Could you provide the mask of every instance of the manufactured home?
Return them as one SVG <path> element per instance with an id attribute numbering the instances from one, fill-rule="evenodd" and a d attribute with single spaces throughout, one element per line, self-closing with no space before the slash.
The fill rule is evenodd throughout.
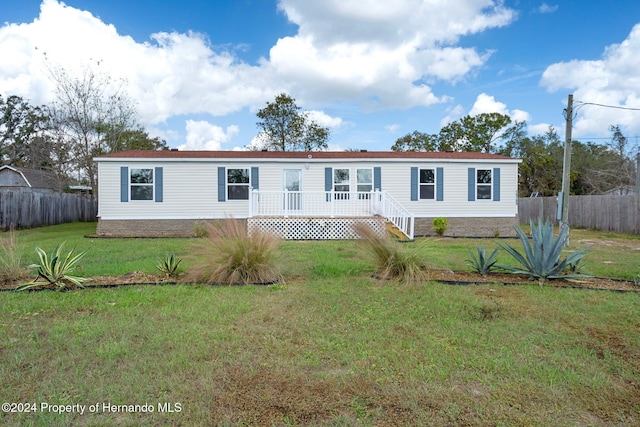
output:
<path id="1" fill-rule="evenodd" d="M 127 236 L 170 236 L 193 235 L 201 222 L 234 218 L 246 220 L 249 229 L 262 229 L 288 239 L 341 239 L 354 237 L 353 225 L 362 221 L 377 229 L 391 228 L 406 238 L 434 234 L 432 222 L 435 217 L 447 217 L 449 224 L 445 236 L 512 236 L 518 223 L 517 198 L 518 166 L 521 160 L 499 155 L 473 152 L 328 152 L 218 151 L 158 151 L 132 150 L 98 157 L 98 235 Z"/>

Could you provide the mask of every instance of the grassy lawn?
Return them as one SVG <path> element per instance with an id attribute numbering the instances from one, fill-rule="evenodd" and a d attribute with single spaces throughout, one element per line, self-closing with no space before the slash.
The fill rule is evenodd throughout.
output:
<path id="1" fill-rule="evenodd" d="M 640 294 L 536 286 L 452 286 L 435 283 L 406 285 L 372 279 L 373 268 L 355 242 L 284 242 L 280 250 L 284 284 L 271 286 L 214 287 L 201 285 L 132 286 L 64 292 L 0 292 L 0 402 L 36 403 L 37 413 L 0 413 L 2 425 L 131 425 L 329 425 L 333 426 L 372 425 L 632 425 L 640 423 Z M 19 238 L 25 247 L 24 263 L 35 262 L 34 245 L 47 250 L 64 240 L 68 248 L 90 251 L 82 261 L 84 275 L 116 275 L 137 270 L 154 273 L 157 258 L 170 251 L 185 257 L 193 239 L 90 239 L 82 237 L 95 231 L 95 224 L 71 224 L 19 232 Z M 572 229 L 570 250 L 593 243 L 586 261 L 588 273 L 629 279 L 640 273 L 640 237 Z M 431 238 L 407 245 L 420 251 L 432 267 L 466 270 L 467 251 L 477 240 Z M 55 413 L 41 405 L 85 405 L 84 413 Z M 129 408 L 112 405 L 147 405 L 152 407 Z M 482 241 L 493 249 L 495 240 Z"/>

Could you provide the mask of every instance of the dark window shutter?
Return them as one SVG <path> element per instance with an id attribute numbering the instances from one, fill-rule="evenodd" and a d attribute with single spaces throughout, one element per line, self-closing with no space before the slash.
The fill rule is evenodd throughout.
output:
<path id="1" fill-rule="evenodd" d="M 332 168 L 328 167 L 326 168 L 325 169 L 325 191 L 331 191 L 333 188 L 333 172 Z M 330 201 L 330 195 L 326 194 L 326 201 Z"/>
<path id="2" fill-rule="evenodd" d="M 493 201 L 500 201 L 500 168 L 494 168 L 493 171 L 493 175 L 492 179 L 493 183 Z"/>
<path id="3" fill-rule="evenodd" d="M 476 188 L 476 172 L 475 168 L 468 168 L 468 201 L 475 201 L 476 195 L 475 196 Z"/>
<path id="4" fill-rule="evenodd" d="M 436 170 L 436 201 L 443 201 L 444 199 L 444 187 L 443 168 L 439 166 Z"/>
<path id="5" fill-rule="evenodd" d="M 121 167 L 120 176 L 121 180 L 120 184 L 121 198 L 121 202 L 128 202 L 129 186 L 129 174 L 128 167 Z"/>
<path id="6" fill-rule="evenodd" d="M 257 167 L 251 167 L 251 187 L 256 190 L 259 189 L 259 168 Z"/>
<path id="7" fill-rule="evenodd" d="M 218 167 L 218 201 L 221 202 L 225 202 L 226 200 L 226 171 L 225 167 Z"/>
<path id="8" fill-rule="evenodd" d="M 161 167 L 155 167 L 154 186 L 155 184 L 155 202 L 163 202 L 163 168 Z"/>
<path id="9" fill-rule="evenodd" d="M 418 199 L 418 182 L 419 172 L 418 167 L 411 167 L 410 183 L 411 187 L 411 201 L 417 201 Z"/>
<path id="10" fill-rule="evenodd" d="M 374 190 L 381 190 L 381 167 L 374 167 L 373 172 L 373 186 Z"/>

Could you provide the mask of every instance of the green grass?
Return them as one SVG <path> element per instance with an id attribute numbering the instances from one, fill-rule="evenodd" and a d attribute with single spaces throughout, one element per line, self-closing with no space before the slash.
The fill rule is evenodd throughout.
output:
<path id="1" fill-rule="evenodd" d="M 81 414 L 0 414 L 0 425 L 119 425 L 333 425 L 632 425 L 640 422 L 640 294 L 530 286 L 450 286 L 434 283 L 412 285 L 372 279 L 373 265 L 355 242 L 331 242 L 284 242 L 279 251 L 284 283 L 272 286 L 213 287 L 202 285 L 134 286 L 66 292 L 0 292 L 0 402 L 101 405 L 99 412 Z M 93 224 L 74 224 L 19 232 L 28 250 L 35 244 L 48 249 L 63 241 L 79 250 L 90 249 L 83 261 L 85 274 L 116 274 L 120 271 L 142 270 L 153 274 L 158 257 L 166 252 L 187 255 L 193 239 L 85 239 L 82 235 L 91 233 Z M 404 246 L 419 251 L 433 267 L 469 270 L 464 261 L 477 239 L 427 239 Z M 615 259 L 617 271 L 631 275 L 637 259 L 614 253 L 617 246 L 609 246 L 590 261 L 590 270 L 607 271 L 598 260 Z M 116 405 L 153 404 L 154 413 L 104 413 L 102 403 Z M 637 237 L 616 235 L 603 238 L 620 243 L 627 252 L 640 245 Z M 582 230 L 572 234 L 572 246 L 600 235 Z M 158 403 L 180 403 L 180 413 L 158 413 Z M 485 241 L 488 250 L 496 246 L 493 239 Z"/>

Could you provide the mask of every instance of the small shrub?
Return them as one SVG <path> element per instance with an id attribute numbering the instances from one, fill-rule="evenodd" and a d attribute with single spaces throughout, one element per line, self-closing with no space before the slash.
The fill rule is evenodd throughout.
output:
<path id="1" fill-rule="evenodd" d="M 376 267 L 376 275 L 383 279 L 392 279 L 408 283 L 417 283 L 429 280 L 425 269 L 425 267 L 416 254 L 409 253 L 397 242 L 387 236 L 381 237 L 366 224 L 358 224 L 355 228 L 357 233 L 362 237 L 366 248 L 373 259 Z"/>
<path id="2" fill-rule="evenodd" d="M 193 230 L 193 235 L 196 237 L 203 238 L 201 237 L 206 237 L 207 233 L 206 223 L 200 222 L 198 222 L 194 225 Z"/>
<path id="3" fill-rule="evenodd" d="M 50 256 L 43 250 L 37 246 L 35 249 L 39 259 L 39 263 L 30 265 L 29 268 L 37 268 L 37 276 L 33 281 L 18 287 L 17 290 L 21 290 L 44 285 L 37 281 L 41 278 L 45 280 L 44 284 L 62 290 L 72 287 L 84 287 L 83 284 L 91 280 L 90 278 L 75 276 L 71 274 L 77 269 L 77 262 L 86 254 L 86 250 L 75 255 L 71 249 L 65 256 L 62 252 L 65 243 L 62 243 L 53 249 Z"/>
<path id="4" fill-rule="evenodd" d="M 438 217 L 433 219 L 432 223 L 434 230 L 439 236 L 443 236 L 448 228 L 448 219 L 443 217 Z"/>
<path id="5" fill-rule="evenodd" d="M 488 257 L 487 257 L 485 244 L 481 245 L 483 246 L 475 245 L 476 251 L 475 253 L 469 249 L 467 250 L 472 260 L 467 260 L 467 265 L 471 267 L 478 273 L 482 275 L 486 275 L 490 273 L 495 265 L 497 261 L 498 248 L 494 249 Z"/>
<path id="6" fill-rule="evenodd" d="M 569 271 L 572 265 L 579 270 L 583 266 L 578 267 L 578 263 L 585 255 L 586 247 L 573 252 L 561 260 L 561 253 L 564 246 L 567 241 L 569 228 L 561 228 L 557 238 L 554 238 L 554 226 L 546 220 L 537 224 L 530 220 L 531 236 L 531 243 L 524 231 L 519 226 L 515 227 L 517 233 L 523 246 L 524 254 L 510 246 L 498 242 L 499 246 L 506 250 L 522 267 L 516 267 L 505 265 L 499 266 L 516 274 L 527 274 L 532 279 L 538 279 L 541 285 L 546 279 L 588 277 L 587 275 Z"/>
<path id="7" fill-rule="evenodd" d="M 18 243 L 15 231 L 11 228 L 8 233 L 7 236 L 0 239 L 0 282 L 8 282 L 25 278 L 28 274 L 28 269 L 23 266 L 21 256 L 23 247 Z"/>
<path id="8" fill-rule="evenodd" d="M 275 266 L 276 251 L 281 239 L 269 234 L 253 230 L 250 236 L 244 224 L 236 220 L 224 220 L 219 226 L 208 223 L 204 225 L 207 233 L 204 239 L 193 246 L 195 264 L 189 271 L 189 278 L 195 281 L 212 284 L 253 284 L 274 283 L 280 281 L 281 277 Z"/>
<path id="9" fill-rule="evenodd" d="M 170 254 L 165 254 L 165 258 L 158 260 L 156 267 L 164 276 L 169 277 L 177 277 L 179 274 L 179 266 L 182 261 L 182 259 L 175 256 L 175 252 Z"/>

